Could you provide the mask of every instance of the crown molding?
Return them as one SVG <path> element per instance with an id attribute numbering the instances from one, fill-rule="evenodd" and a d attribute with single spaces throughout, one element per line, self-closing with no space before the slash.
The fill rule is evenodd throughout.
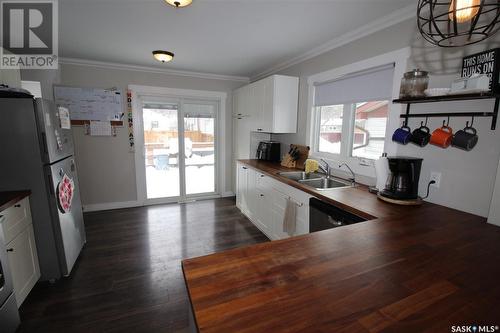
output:
<path id="1" fill-rule="evenodd" d="M 257 74 L 251 77 L 251 82 L 273 74 L 305 61 L 352 42 L 356 40 L 367 36 L 379 31 L 407 20 L 416 16 L 416 5 L 410 5 L 395 11 L 376 20 L 331 40 L 320 46 L 285 61 L 277 64 L 268 69 Z"/>
<path id="2" fill-rule="evenodd" d="M 126 70 L 161 74 L 208 79 L 232 81 L 244 82 L 247 83 L 250 81 L 249 77 L 225 75 L 199 72 L 168 69 L 162 69 L 154 67 L 134 65 L 130 64 L 117 63 L 98 61 L 75 58 L 59 57 L 59 63 L 65 65 L 72 65 L 92 67 L 121 70 Z"/>

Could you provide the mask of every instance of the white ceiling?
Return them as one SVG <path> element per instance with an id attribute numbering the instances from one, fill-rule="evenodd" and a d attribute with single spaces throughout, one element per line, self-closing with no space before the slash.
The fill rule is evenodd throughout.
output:
<path id="1" fill-rule="evenodd" d="M 165 4 L 163 0 L 59 0 L 60 14 L 60 57 L 71 58 L 181 70 L 237 76 L 251 77 L 351 32 L 373 22 L 381 22 L 396 11 L 415 4 L 414 0 L 194 0 L 191 6 L 181 9 L 177 9 Z M 175 53 L 174 61 L 167 64 L 158 63 L 152 57 L 151 52 L 157 49 L 164 49 Z"/>

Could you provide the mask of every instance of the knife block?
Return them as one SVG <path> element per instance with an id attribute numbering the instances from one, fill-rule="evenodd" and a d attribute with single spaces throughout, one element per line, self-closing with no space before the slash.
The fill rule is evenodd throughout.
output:
<path id="1" fill-rule="evenodd" d="M 289 168 L 298 168 L 304 170 L 305 168 L 305 161 L 308 159 L 309 155 L 310 147 L 306 146 L 291 144 L 289 149 L 293 149 L 296 148 L 299 152 L 299 157 L 297 160 L 293 160 L 293 158 L 287 153 L 284 157 L 281 163 L 282 166 Z"/>

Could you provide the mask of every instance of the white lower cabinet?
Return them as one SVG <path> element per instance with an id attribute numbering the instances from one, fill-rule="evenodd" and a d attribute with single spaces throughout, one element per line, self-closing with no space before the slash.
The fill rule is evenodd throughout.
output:
<path id="1" fill-rule="evenodd" d="M 18 203 L 0 213 L 1 216 L 0 223 L 4 233 L 9 263 L 17 305 L 19 308 L 40 277 L 40 271 L 36 246 L 28 198 L 25 198 Z"/>
<path id="2" fill-rule="evenodd" d="M 272 240 L 281 239 L 289 237 L 288 233 L 283 232 L 283 223 L 287 201 L 290 200 L 297 205 L 296 224 L 296 232 L 293 236 L 309 233 L 309 200 L 311 196 L 304 192 L 280 182 L 241 163 L 237 163 L 237 206 L 256 226 Z"/>

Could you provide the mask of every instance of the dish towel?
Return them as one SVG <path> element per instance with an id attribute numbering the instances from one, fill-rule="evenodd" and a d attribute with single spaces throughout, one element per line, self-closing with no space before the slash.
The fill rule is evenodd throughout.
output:
<path id="1" fill-rule="evenodd" d="M 293 236 L 295 234 L 296 230 L 296 214 L 297 206 L 295 202 L 290 199 L 292 198 L 288 198 L 287 200 L 284 217 L 283 224 L 283 232 L 286 232 L 289 236 Z"/>

